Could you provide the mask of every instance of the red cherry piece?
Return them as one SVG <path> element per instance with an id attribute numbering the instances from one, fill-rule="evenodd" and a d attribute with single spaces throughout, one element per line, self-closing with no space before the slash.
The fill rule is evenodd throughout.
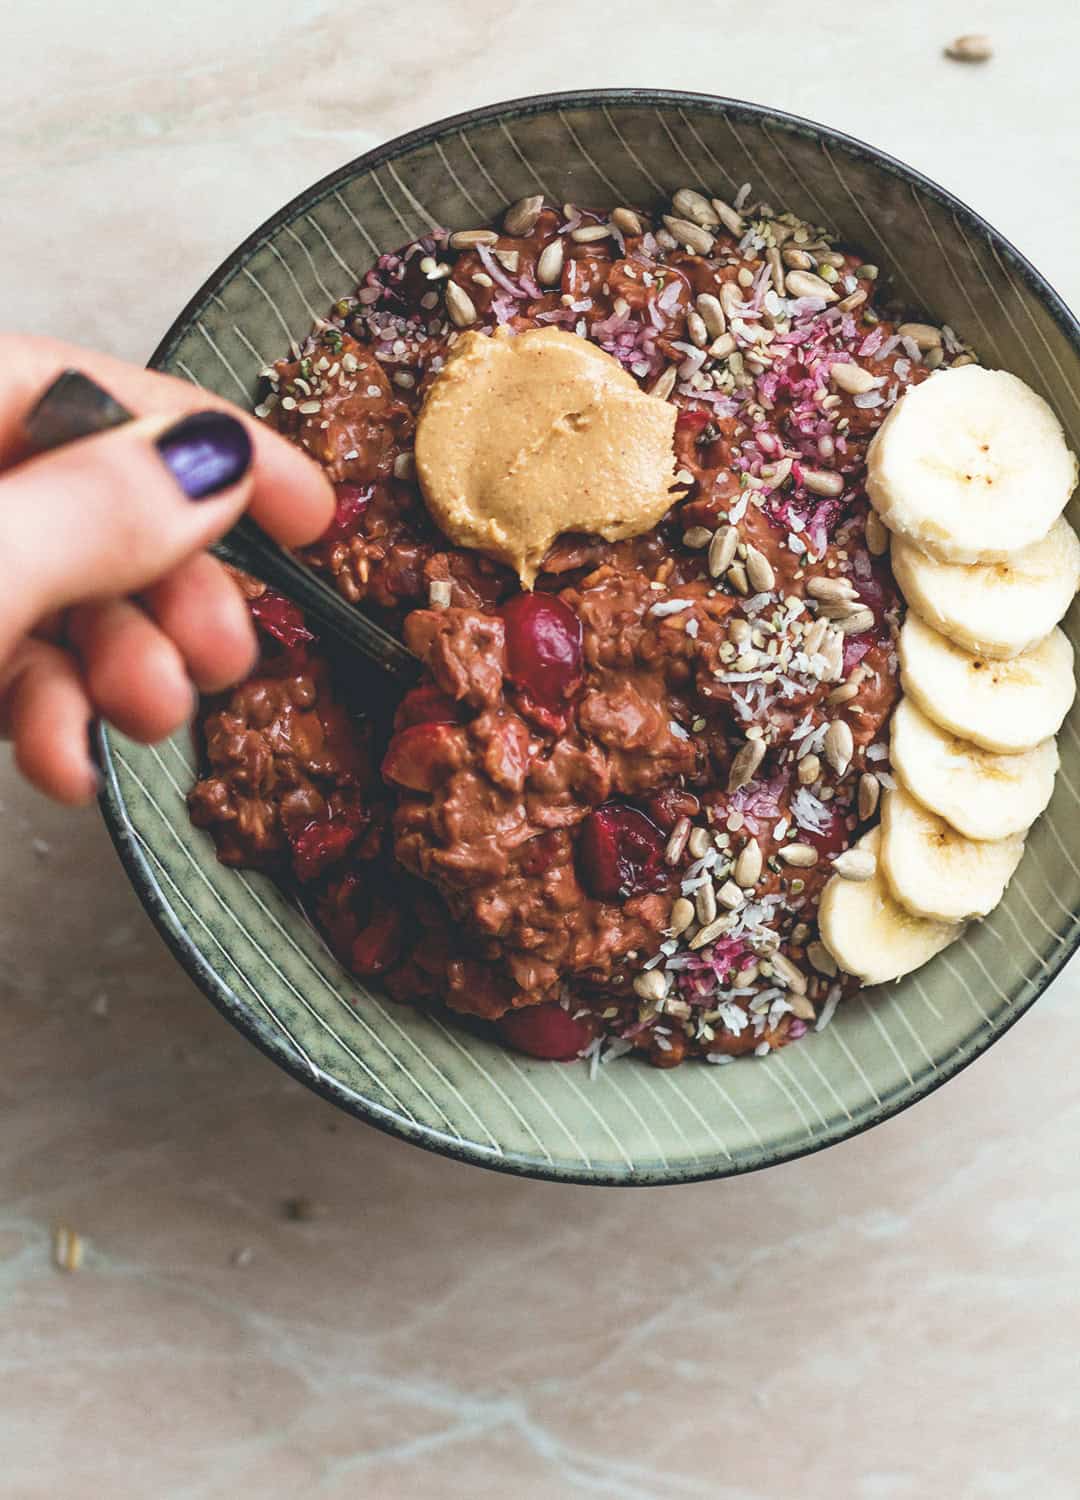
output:
<path id="1" fill-rule="evenodd" d="M 426 723 L 454 723 L 460 721 L 459 705 L 432 682 L 414 687 L 402 699 L 395 716 L 395 728 L 400 730 L 415 725 Z"/>
<path id="2" fill-rule="evenodd" d="M 676 431 L 689 431 L 696 434 L 701 432 L 708 424 L 711 418 L 709 413 L 699 408 L 682 408 L 679 412 L 676 419 Z"/>
<path id="3" fill-rule="evenodd" d="M 314 634 L 306 627 L 303 614 L 294 603 L 268 589 L 259 597 L 248 602 L 258 628 L 282 644 L 291 648 L 315 639 Z"/>
<path id="4" fill-rule="evenodd" d="M 528 876 L 535 877 L 542 875 L 550 869 L 559 856 L 562 840 L 559 831 L 549 830 L 531 839 L 521 846 L 519 861 L 522 872 Z"/>
<path id="5" fill-rule="evenodd" d="M 506 601 L 502 609 L 506 635 L 507 677 L 518 687 L 524 689 L 539 706 L 557 712 L 564 708 L 582 678 L 582 626 L 575 612 L 556 595 L 521 593 Z"/>
<path id="6" fill-rule="evenodd" d="M 620 803 L 597 808 L 582 824 L 578 850 L 580 875 L 585 886 L 596 899 L 612 902 L 622 902 L 634 895 L 659 889 L 667 878 L 663 858 L 665 842 L 662 832 L 652 820 L 635 808 Z"/>
<path id="7" fill-rule="evenodd" d="M 351 946 L 350 965 L 352 972 L 361 977 L 371 976 L 382 972 L 397 960 L 401 953 L 402 923 L 400 911 L 377 901 L 367 926 L 356 936 Z"/>
<path id="8" fill-rule="evenodd" d="M 292 849 L 294 874 L 302 882 L 312 881 L 331 865 L 342 858 L 357 837 L 365 820 L 359 811 L 327 819 L 313 820 L 289 835 Z"/>
<path id="9" fill-rule="evenodd" d="M 800 837 L 817 849 L 821 855 L 828 857 L 840 853 L 848 844 L 849 838 L 843 817 L 829 808 L 827 825 L 820 831 L 800 830 Z"/>
<path id="10" fill-rule="evenodd" d="M 532 1057 L 555 1061 L 569 1061 L 576 1057 L 592 1040 L 592 1031 L 581 1021 L 575 1019 L 557 1003 L 548 1003 L 505 1013 L 497 1022 L 502 1039 L 518 1050 Z"/>
<path id="11" fill-rule="evenodd" d="M 335 516 L 319 540 L 325 543 L 345 542 L 356 534 L 363 513 L 372 498 L 373 486 L 363 487 L 351 484 L 340 484 L 335 487 L 336 501 Z"/>
<path id="12" fill-rule="evenodd" d="M 683 789 L 672 787 L 650 794 L 647 798 L 643 799 L 647 813 L 663 832 L 670 833 L 680 817 L 694 818 L 700 810 L 700 800 L 696 795 Z"/>
<path id="13" fill-rule="evenodd" d="M 442 723 L 425 722 L 402 729 L 393 736 L 382 763 L 382 777 L 412 791 L 431 793 L 461 765 L 465 755 L 464 732 L 459 726 Z"/>

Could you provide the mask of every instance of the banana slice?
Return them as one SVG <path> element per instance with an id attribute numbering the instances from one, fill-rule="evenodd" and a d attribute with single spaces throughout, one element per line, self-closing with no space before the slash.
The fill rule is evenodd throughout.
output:
<path id="1" fill-rule="evenodd" d="M 841 969 L 860 978 L 867 985 L 891 981 L 921 966 L 960 935 L 962 925 L 924 920 L 909 913 L 895 901 L 880 870 L 868 881 L 852 881 L 835 874 L 824 886 L 818 916 L 821 939 Z M 877 826 L 861 838 L 855 847 L 878 857 L 882 832 Z"/>
<path id="2" fill-rule="evenodd" d="M 947 563 L 926 554 L 909 539 L 897 534 L 890 553 L 894 576 L 909 606 L 935 629 L 969 651 L 999 659 L 1014 657 L 1043 639 L 1064 615 L 1080 583 L 1080 539 L 1064 518 L 1058 518 L 1045 538 L 1028 546 L 1003 562 L 970 565 Z"/>
<path id="3" fill-rule="evenodd" d="M 1077 461 L 1066 445 L 1062 427 L 1048 404 L 1018 378 L 1006 372 L 970 365 L 939 372 L 906 392 L 883 423 L 869 448 L 867 490 L 872 503 L 890 529 L 908 536 L 927 552 L 951 562 L 999 561 L 1043 538 L 1062 511 L 1077 481 Z"/>
<path id="4" fill-rule="evenodd" d="M 910 698 L 902 698 L 891 720 L 891 763 L 898 778 L 915 799 L 969 839 L 994 841 L 1025 832 L 1050 802 L 1059 759 L 1056 743 L 1052 736 L 1026 753 L 1006 755 L 991 753 L 952 735 L 929 720 Z"/>
<path id="5" fill-rule="evenodd" d="M 1007 755 L 1031 750 L 1057 732 L 1075 694 L 1072 645 L 1058 627 L 1027 653 L 1009 660 L 996 660 L 971 654 L 939 634 L 910 611 L 899 634 L 899 653 L 902 687 L 933 722 L 982 748 Z"/>
<path id="6" fill-rule="evenodd" d="M 887 792 L 883 800 L 879 860 L 886 882 L 896 900 L 911 914 L 928 920 L 956 923 L 987 914 L 997 905 L 1023 854 L 1024 840 L 1022 834 L 991 842 L 969 840 L 935 814 L 923 807 L 902 786 Z"/>

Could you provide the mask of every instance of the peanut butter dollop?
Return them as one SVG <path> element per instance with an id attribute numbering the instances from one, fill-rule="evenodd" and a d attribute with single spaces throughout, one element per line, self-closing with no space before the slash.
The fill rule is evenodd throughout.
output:
<path id="1" fill-rule="evenodd" d="M 642 392 L 630 374 L 606 353 L 579 336 L 547 327 L 514 335 L 501 328 L 491 336 L 469 331 L 460 338 L 430 389 L 418 421 L 415 450 L 417 470 L 426 503 L 436 523 L 454 544 L 483 552 L 515 568 L 524 587 L 531 588 L 547 551 L 564 532 L 594 533 L 612 542 L 653 528 L 680 494 L 674 475 L 673 435 L 677 409 L 672 404 Z"/>

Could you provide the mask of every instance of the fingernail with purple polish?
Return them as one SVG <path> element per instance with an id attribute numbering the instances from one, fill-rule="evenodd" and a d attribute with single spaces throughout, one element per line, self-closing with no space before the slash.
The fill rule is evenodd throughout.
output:
<path id="1" fill-rule="evenodd" d="M 189 499 L 199 500 L 213 496 L 237 483 L 249 469 L 252 456 L 251 441 L 244 424 L 224 413 L 210 411 L 187 416 L 158 437 L 156 445 L 167 466 Z"/>

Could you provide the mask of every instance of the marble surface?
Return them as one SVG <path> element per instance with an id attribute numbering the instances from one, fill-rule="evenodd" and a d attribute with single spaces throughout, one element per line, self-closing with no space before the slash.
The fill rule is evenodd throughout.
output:
<path id="1" fill-rule="evenodd" d="M 422 1154 L 344 1117 L 285 1077 L 228 1028 L 174 966 L 130 893 L 95 814 L 62 814 L 19 785 L 4 755 L 0 768 L 0 1486 L 5 1500 L 209 1500 L 300 1495 L 411 1500 L 600 1496 L 618 1500 L 1073 1500 L 1078 1490 L 1077 1346 L 1080 1341 L 1080 1106 L 1071 1062 L 1080 1039 L 1076 966 L 984 1060 L 918 1108 L 851 1144 L 753 1178 L 674 1190 L 600 1191 L 507 1180 Z M 124 0 L 8 0 L 0 49 L 0 167 L 5 243 L 0 325 L 67 334 L 141 360 L 207 271 L 256 223 L 302 186 L 379 139 L 452 110 L 542 88 L 640 82 L 732 93 L 799 110 L 865 136 L 955 188 L 1027 251 L 1075 305 L 1079 300 L 1075 59 L 1080 17 L 1070 0 L 1021 9 L 1009 0 L 875 0 L 833 10 L 762 0 L 743 18 L 729 5 L 418 3 L 395 7 L 307 0 L 190 0 L 159 8 Z M 970 29 L 991 32 L 998 54 L 984 69 L 946 64 L 941 44 Z M 60 1221 L 86 1237 L 82 1270 L 66 1275 L 51 1265 L 50 1230 Z M 289 1218 L 286 1203 L 305 1198 L 313 1217 Z"/>

